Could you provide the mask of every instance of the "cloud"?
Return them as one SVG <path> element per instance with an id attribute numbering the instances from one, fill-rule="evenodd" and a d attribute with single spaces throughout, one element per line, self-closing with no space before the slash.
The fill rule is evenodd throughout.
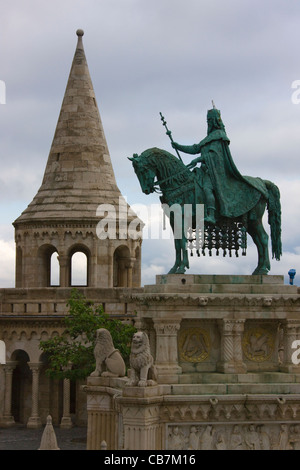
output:
<path id="1" fill-rule="evenodd" d="M 128 156 L 155 146 L 171 151 L 170 142 L 160 121 L 159 112 L 164 114 L 175 140 L 186 145 L 198 142 L 206 135 L 206 112 L 211 106 L 211 98 L 221 111 L 231 144 L 232 157 L 241 173 L 274 181 L 281 189 L 284 251 L 288 254 L 273 269 L 286 269 L 293 253 L 298 263 L 300 200 L 300 160 L 298 156 L 300 145 L 300 106 L 292 103 L 292 82 L 300 78 L 297 48 L 300 24 L 300 4 L 294 1 L 222 0 L 163 0 L 156 2 L 141 0 L 65 0 L 46 2 L 16 0 L 4 4 L 1 9 L 3 46 L 0 77 L 6 83 L 7 105 L 0 105 L 1 170 L 0 185 L 1 238 L 7 243 L 8 226 L 24 210 L 34 197 L 42 180 L 76 44 L 76 28 L 82 28 L 86 31 L 83 40 L 90 71 L 118 185 L 130 204 L 158 202 L 156 195 L 149 198 L 142 193 Z M 143 251 L 143 277 L 148 280 L 156 271 L 168 270 L 173 258 L 172 246 L 145 240 Z M 256 263 L 256 250 L 245 259 L 231 260 L 210 258 L 191 262 L 191 269 L 222 272 L 236 269 L 245 272 Z M 186 164 L 190 156 L 183 155 Z"/>
<path id="2" fill-rule="evenodd" d="M 14 279 L 15 261 L 15 246 L 13 241 L 5 241 L 0 239 L 0 257 L 1 261 L 0 268 L 0 287 L 14 287 L 15 285 Z"/>

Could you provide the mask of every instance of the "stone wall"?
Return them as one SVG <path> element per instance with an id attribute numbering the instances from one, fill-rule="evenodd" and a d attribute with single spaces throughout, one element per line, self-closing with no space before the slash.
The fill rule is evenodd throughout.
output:
<path id="1" fill-rule="evenodd" d="M 6 352 L 6 365 L 0 365 L 0 424 L 6 425 L 14 422 L 12 414 L 17 413 L 17 419 L 26 425 L 32 414 L 33 400 L 33 376 L 37 374 L 36 384 L 38 396 L 35 400 L 35 406 L 38 410 L 39 424 L 45 423 L 50 412 L 54 424 L 59 424 L 63 416 L 63 397 L 65 384 L 50 380 L 45 373 L 46 368 L 42 351 L 39 346 L 41 340 L 46 340 L 56 335 L 60 335 L 63 330 L 62 320 L 68 312 L 67 302 L 71 294 L 71 288 L 39 288 L 33 289 L 15 288 L 10 289 L 0 289 L 0 340 L 4 341 Z M 141 293 L 142 289 L 113 288 L 107 289 L 82 288 L 78 289 L 90 300 L 98 304 L 103 304 L 106 313 L 112 316 L 132 322 L 136 317 L 134 304 L 124 300 L 124 296 L 131 292 Z M 86 424 L 87 419 L 86 406 L 86 396 L 81 390 L 79 382 L 73 392 L 76 396 L 75 415 L 71 418 L 78 424 Z M 22 385 L 20 392 L 18 410 L 14 409 L 14 395 L 11 388 L 16 389 L 16 380 Z"/>
<path id="2" fill-rule="evenodd" d="M 127 299 L 135 302 L 137 314 L 136 326 L 148 334 L 157 373 L 157 385 L 142 387 L 126 386 L 126 379 L 117 379 L 102 377 L 89 377 L 85 389 L 87 394 L 88 426 L 88 449 L 100 449 L 101 440 L 106 440 L 109 449 L 139 450 L 146 449 L 166 450 L 227 449 L 295 449 L 299 448 L 300 412 L 300 366 L 292 362 L 293 340 L 300 340 L 300 298 L 297 287 L 284 285 L 282 276 L 221 276 L 170 275 L 157 277 L 156 285 L 145 287 L 143 292 L 131 293 Z M 97 436 L 96 423 L 104 419 L 106 423 L 101 426 L 101 435 Z M 111 428 L 112 424 L 119 432 L 113 436 L 105 431 Z"/>

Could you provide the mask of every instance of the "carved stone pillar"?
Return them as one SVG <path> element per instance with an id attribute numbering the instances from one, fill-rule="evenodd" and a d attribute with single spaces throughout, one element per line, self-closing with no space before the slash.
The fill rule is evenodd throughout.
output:
<path id="1" fill-rule="evenodd" d="M 32 409 L 30 418 L 28 419 L 27 426 L 29 428 L 35 429 L 41 427 L 42 423 L 41 424 L 41 419 L 39 416 L 39 409 L 38 405 L 39 399 L 39 371 L 42 364 L 40 363 L 33 363 L 29 362 L 28 364 L 32 372 Z"/>
<path id="2" fill-rule="evenodd" d="M 70 260 L 68 256 L 66 255 L 59 255 L 58 258 L 60 269 L 60 287 L 69 287 L 70 285 Z"/>
<path id="3" fill-rule="evenodd" d="M 118 261 L 118 287 L 127 287 L 127 272 L 126 265 L 127 259 L 125 258 L 119 258 Z"/>
<path id="4" fill-rule="evenodd" d="M 180 328 L 180 319 L 159 319 L 154 319 L 154 328 L 156 332 L 156 354 L 155 363 L 157 370 L 159 383 L 178 383 L 178 376 L 182 371 L 181 367 L 178 364 L 178 354 L 177 333 Z"/>
<path id="5" fill-rule="evenodd" d="M 120 426 L 119 417 L 115 407 L 115 403 L 116 397 L 122 392 L 118 385 L 123 387 L 125 379 L 105 377 L 87 377 L 87 385 L 82 388 L 87 394 L 87 408 L 88 416 L 87 439 L 87 450 L 100 450 L 102 441 L 107 442 L 107 450 L 116 450 L 120 449 L 123 434 L 119 428 Z"/>
<path id="6" fill-rule="evenodd" d="M 72 428 L 73 426 L 70 413 L 70 380 L 68 379 L 64 379 L 63 384 L 63 416 L 60 425 L 61 428 L 68 429 Z"/>
<path id="7" fill-rule="evenodd" d="M 280 370 L 284 372 L 300 372 L 300 363 L 298 364 L 293 363 L 293 354 L 299 347 L 298 345 L 296 349 L 292 347 L 295 340 L 300 340 L 300 321 L 293 319 L 287 319 L 282 323 L 283 329 L 283 363 L 280 367 Z M 300 357 L 300 353 L 298 356 Z"/>
<path id="8" fill-rule="evenodd" d="M 123 434 L 124 438 L 123 447 L 124 450 L 158 450 L 162 449 L 162 431 L 163 425 L 160 419 L 160 408 L 161 398 L 157 387 L 145 387 L 137 390 L 137 387 L 125 387 L 123 390 L 123 396 L 117 399 L 122 412 L 123 424 Z"/>
<path id="9" fill-rule="evenodd" d="M 221 360 L 218 366 L 218 371 L 226 373 L 246 373 L 246 366 L 243 362 L 242 349 L 242 336 L 244 329 L 245 319 L 224 319 L 220 320 L 219 324 L 221 335 Z"/>
<path id="10" fill-rule="evenodd" d="M 15 368 L 18 363 L 17 361 L 9 361 L 3 366 L 5 373 L 5 385 L 4 408 L 4 412 L 2 422 L 3 426 L 7 427 L 14 426 L 15 422 L 11 412 L 12 396 L 12 384 L 13 372 Z"/>
<path id="11" fill-rule="evenodd" d="M 97 287 L 97 238 L 93 238 L 92 254 L 91 255 L 89 260 L 88 261 L 88 271 L 89 269 L 87 283 L 88 287 Z M 110 287 L 110 286 L 111 285 L 107 286 Z"/>
<path id="12" fill-rule="evenodd" d="M 127 287 L 132 287 L 133 268 L 134 266 L 135 258 L 130 258 L 130 260 L 128 260 L 126 264 L 127 272 Z"/>

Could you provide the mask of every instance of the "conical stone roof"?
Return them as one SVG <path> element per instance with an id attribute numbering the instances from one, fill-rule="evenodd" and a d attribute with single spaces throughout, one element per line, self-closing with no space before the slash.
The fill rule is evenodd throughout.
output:
<path id="1" fill-rule="evenodd" d="M 96 211 L 99 204 L 109 204 L 118 205 L 121 194 L 117 186 L 99 112 L 82 42 L 83 30 L 77 30 L 78 40 L 63 101 L 47 163 L 42 184 L 33 200 L 14 223 L 15 226 L 32 222 L 86 221 L 97 220 Z"/>

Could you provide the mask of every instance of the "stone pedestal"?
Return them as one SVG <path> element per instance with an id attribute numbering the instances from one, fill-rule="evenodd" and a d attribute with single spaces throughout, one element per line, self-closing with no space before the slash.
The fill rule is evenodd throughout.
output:
<path id="1" fill-rule="evenodd" d="M 148 334 L 157 372 L 157 384 L 149 387 L 127 387 L 124 379 L 107 379 L 99 378 L 97 384 L 89 377 L 87 389 L 88 394 L 89 426 L 88 441 L 90 448 L 100 448 L 102 440 L 108 442 L 111 449 L 193 450 L 218 449 L 285 449 L 300 449 L 300 365 L 292 363 L 293 342 L 300 339 L 300 297 L 296 286 L 284 285 L 282 276 L 225 276 L 167 275 L 157 277 L 156 285 L 144 287 L 144 292 L 129 295 L 128 301 L 135 302 L 138 316 L 136 325 Z"/>
<path id="2" fill-rule="evenodd" d="M 180 328 L 180 319 L 175 317 L 171 318 L 157 318 L 153 319 L 156 341 L 156 360 L 155 362 L 158 375 L 158 381 L 162 383 L 178 383 L 178 375 L 182 372 L 181 368 L 178 364 L 177 339 L 177 335 Z"/>
<path id="3" fill-rule="evenodd" d="M 123 429 L 124 435 L 123 450 L 130 450 L 134 448 L 136 450 L 143 450 L 162 449 L 162 430 L 163 426 L 160 420 L 160 409 L 162 402 L 162 398 L 161 391 L 158 386 L 153 386 L 149 387 L 125 387 L 121 396 L 117 400 L 118 406 L 122 414 Z"/>
<path id="4" fill-rule="evenodd" d="M 102 441 L 105 441 L 107 445 L 107 450 L 122 448 L 121 437 L 122 433 L 119 421 L 119 414 L 116 405 L 116 397 L 120 395 L 124 386 L 126 379 L 103 377 L 88 377 L 87 384 L 84 388 L 87 394 L 87 407 L 88 417 L 87 440 L 87 450 L 100 450 Z"/>

